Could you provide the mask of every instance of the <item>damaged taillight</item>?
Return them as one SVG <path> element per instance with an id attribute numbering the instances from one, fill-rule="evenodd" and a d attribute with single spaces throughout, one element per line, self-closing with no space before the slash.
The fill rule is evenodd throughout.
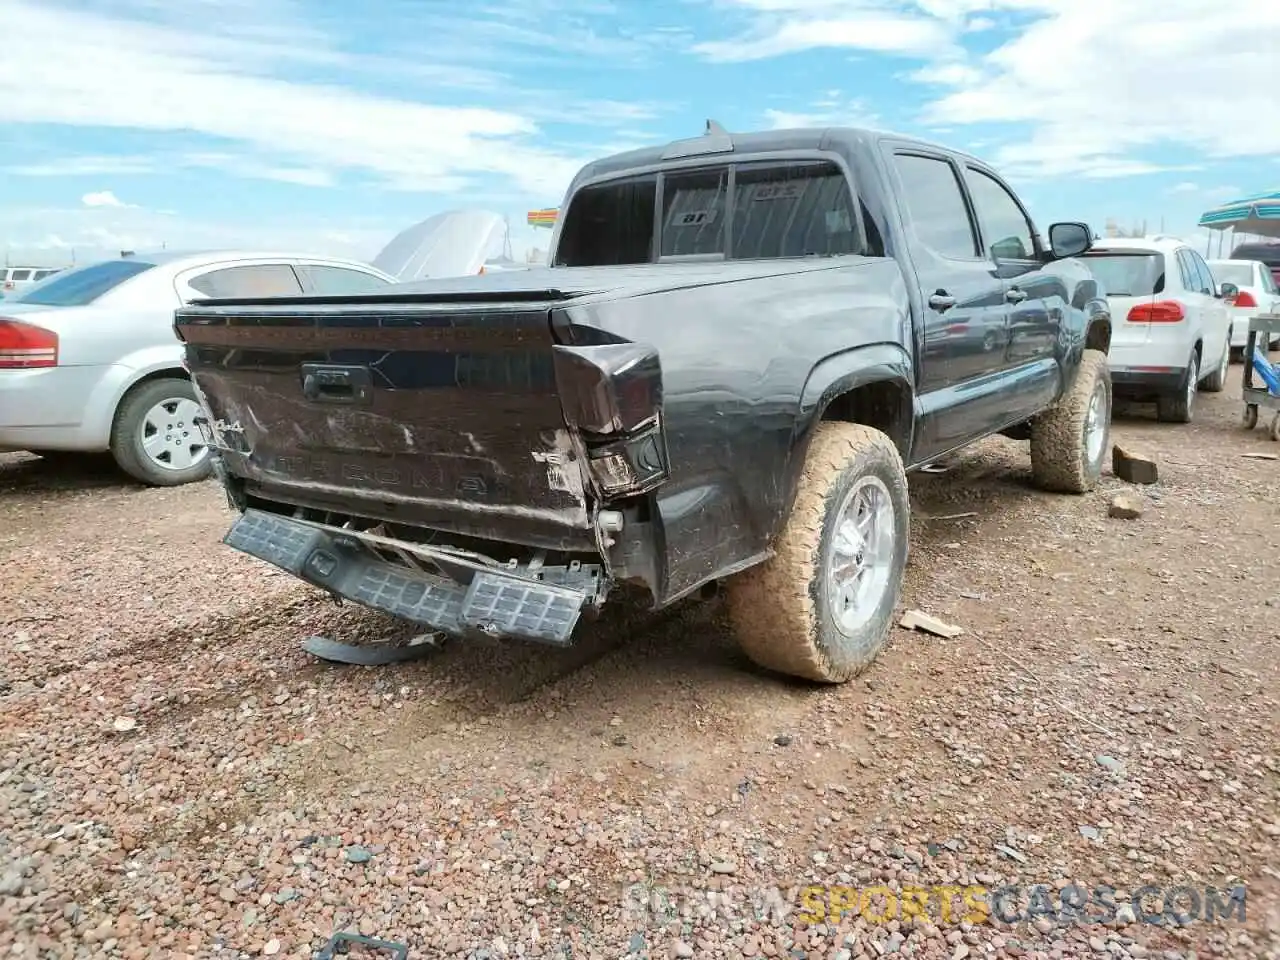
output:
<path id="1" fill-rule="evenodd" d="M 59 340 L 57 334 L 41 327 L 9 318 L 0 318 L 0 369 L 28 369 L 57 367 Z"/>
<path id="2" fill-rule="evenodd" d="M 669 473 L 669 461 L 662 419 L 663 391 L 659 359 L 654 348 L 636 342 L 582 346 L 555 346 L 556 382 L 567 424 L 580 434 L 587 448 L 591 473 L 604 497 L 613 498 L 646 492 L 664 481 Z"/>

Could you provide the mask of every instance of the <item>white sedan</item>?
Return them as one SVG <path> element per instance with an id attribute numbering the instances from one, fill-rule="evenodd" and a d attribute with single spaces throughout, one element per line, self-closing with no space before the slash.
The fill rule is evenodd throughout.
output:
<path id="1" fill-rule="evenodd" d="M 397 282 L 392 276 L 359 261 L 283 254 L 233 252 L 171 253 L 130 255 L 61 272 L 0 303 L 0 451 L 24 450 L 47 456 L 108 452 L 125 472 L 145 484 L 171 486 L 203 479 L 211 470 L 208 451 L 193 420 L 201 410 L 182 364 L 183 347 L 173 332 L 174 310 L 199 298 L 367 294 Z"/>
<path id="2" fill-rule="evenodd" d="M 1207 261 L 1215 279 L 1219 284 L 1232 283 L 1237 289 L 1235 296 L 1226 298 L 1231 313 L 1231 346 L 1233 350 L 1241 350 L 1246 346 L 1249 321 L 1254 316 L 1261 313 L 1280 313 L 1280 291 L 1269 268 L 1262 261 L 1228 259 Z M 1278 340 L 1273 340 L 1271 344 L 1261 345 L 1265 350 L 1275 346 Z"/>

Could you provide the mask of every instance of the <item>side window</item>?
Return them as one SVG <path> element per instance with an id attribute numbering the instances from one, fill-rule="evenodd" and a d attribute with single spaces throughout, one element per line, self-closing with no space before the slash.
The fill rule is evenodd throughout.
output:
<path id="1" fill-rule="evenodd" d="M 664 178 L 660 257 L 722 255 L 725 251 L 724 232 L 728 169 L 722 168 L 670 174 Z"/>
<path id="2" fill-rule="evenodd" d="M 954 167 L 946 160 L 915 155 L 900 154 L 895 156 L 895 165 L 900 177 L 911 230 L 919 241 L 941 256 L 958 259 L 975 259 L 979 257 L 977 239 Z"/>
<path id="3" fill-rule="evenodd" d="M 31 278 L 32 271 L 27 269 L 21 269 L 12 271 L 11 280 L 15 282 L 24 282 L 30 280 Z"/>
<path id="4" fill-rule="evenodd" d="M 1188 258 L 1186 249 L 1178 249 L 1176 256 L 1183 289 L 1189 291 L 1194 292 L 1198 290 L 1197 278 Z"/>
<path id="5" fill-rule="evenodd" d="M 1261 287 L 1266 293 L 1275 294 L 1279 292 L 1274 278 L 1267 266 L 1264 264 L 1256 268 L 1259 274 Z"/>
<path id="6" fill-rule="evenodd" d="M 841 168 L 829 163 L 798 163 L 789 165 L 751 164 L 737 167 L 735 177 L 731 255 L 735 259 L 752 259 L 840 255 L 858 252 L 857 223 L 848 182 Z"/>
<path id="7" fill-rule="evenodd" d="M 188 282 L 192 288 L 212 298 L 243 298 L 300 295 L 302 291 L 299 281 L 292 268 L 287 264 L 262 264 L 231 267 L 210 271 Z"/>
<path id="8" fill-rule="evenodd" d="M 1212 272 L 1201 256 L 1193 250 L 1187 251 L 1198 278 L 1198 284 L 1196 289 L 1206 294 L 1213 295 L 1216 289 Z"/>
<path id="9" fill-rule="evenodd" d="M 335 296 L 354 295 L 384 291 L 389 283 L 381 277 L 365 272 L 347 268 L 313 264 L 296 264 L 295 268 L 310 287 L 310 293 L 322 296 Z"/>
<path id="10" fill-rule="evenodd" d="M 1002 184 L 982 171 L 969 167 L 965 174 L 984 237 L 988 245 L 988 254 L 995 260 L 1035 260 L 1035 246 L 1029 222 L 1016 200 Z"/>

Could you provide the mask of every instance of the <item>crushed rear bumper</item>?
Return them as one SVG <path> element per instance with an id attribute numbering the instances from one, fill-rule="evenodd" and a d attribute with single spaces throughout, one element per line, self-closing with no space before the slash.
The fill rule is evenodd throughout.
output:
<path id="1" fill-rule="evenodd" d="M 474 634 L 567 646 L 584 607 L 598 607 L 604 600 L 606 585 L 602 566 L 575 562 L 565 566 L 508 563 L 504 565 L 468 554 L 386 538 L 367 532 L 336 528 L 248 508 L 225 535 L 222 542 L 239 551 L 272 564 L 302 580 L 344 598 L 446 634 L 463 637 Z"/>

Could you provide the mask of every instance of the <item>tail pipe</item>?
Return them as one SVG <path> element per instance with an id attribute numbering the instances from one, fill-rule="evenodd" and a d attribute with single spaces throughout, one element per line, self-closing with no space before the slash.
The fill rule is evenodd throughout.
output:
<path id="1" fill-rule="evenodd" d="M 669 475 L 669 457 L 662 416 L 663 394 L 661 367 L 656 348 L 640 343 L 629 342 L 598 345 L 557 345 L 553 348 L 556 380 L 566 422 L 581 437 L 587 453 L 590 474 L 605 502 L 648 492 L 663 483 Z"/>

